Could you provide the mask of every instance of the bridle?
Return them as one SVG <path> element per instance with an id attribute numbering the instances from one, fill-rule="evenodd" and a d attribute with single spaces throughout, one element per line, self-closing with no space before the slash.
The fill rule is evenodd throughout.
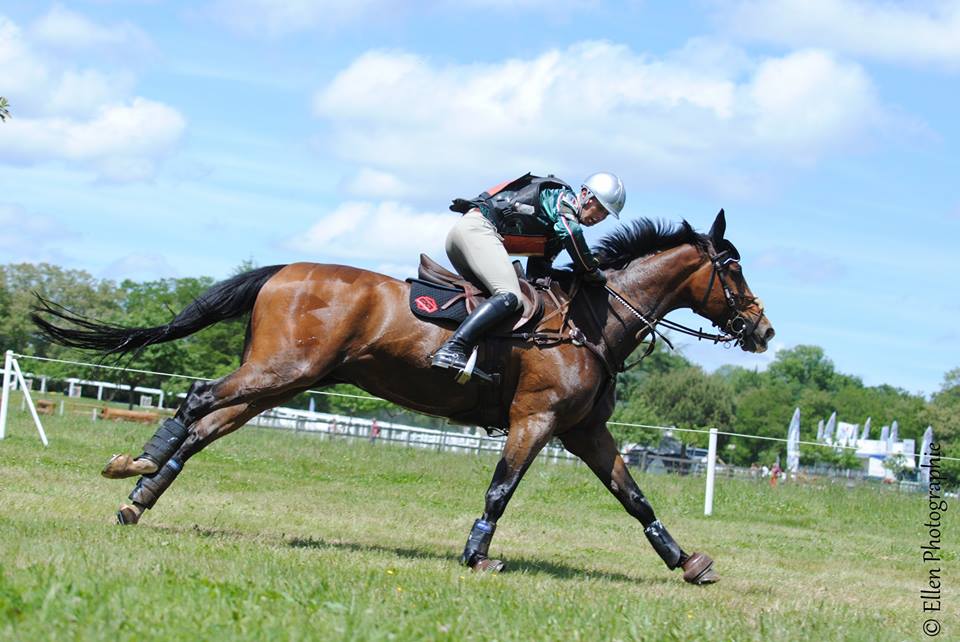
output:
<path id="1" fill-rule="evenodd" d="M 722 327 L 716 323 L 713 325 L 726 333 L 724 341 L 733 341 L 735 346 L 741 345 L 744 338 L 752 334 L 765 316 L 764 309 L 760 307 L 760 314 L 753 319 L 745 316 L 743 310 L 758 301 L 757 297 L 745 295 L 742 286 L 738 283 L 736 293 L 732 292 L 727 281 L 724 277 L 731 264 L 739 264 L 740 256 L 735 247 L 727 241 L 728 248 L 717 254 L 711 255 L 712 272 L 707 289 L 700 303 L 699 308 L 693 311 L 699 313 L 707 304 L 715 281 L 719 283 L 724 295 L 730 315 Z"/>
<path id="2" fill-rule="evenodd" d="M 644 354 L 632 363 L 621 366 L 620 371 L 625 371 L 635 366 L 654 350 L 657 337 L 661 338 L 673 350 L 673 345 L 665 335 L 659 330 L 658 326 L 703 340 L 726 344 L 731 347 L 741 345 L 746 337 L 753 333 L 765 315 L 762 307 L 759 315 L 751 319 L 744 314 L 744 309 L 757 301 L 756 297 L 745 295 L 741 286 L 737 283 L 737 293 L 732 291 L 725 277 L 729 271 L 729 267 L 740 260 L 739 253 L 730 241 L 725 241 L 727 248 L 718 253 L 711 253 L 710 258 L 712 269 L 708 286 L 703 297 L 694 311 L 698 313 L 707 305 L 715 283 L 719 283 L 725 298 L 729 314 L 724 323 L 712 323 L 721 333 L 705 333 L 702 328 L 694 329 L 667 319 L 652 319 L 642 313 L 621 294 L 606 284 L 605 290 L 625 307 L 645 325 L 637 334 L 638 338 L 645 329 L 650 331 L 650 342 Z"/>

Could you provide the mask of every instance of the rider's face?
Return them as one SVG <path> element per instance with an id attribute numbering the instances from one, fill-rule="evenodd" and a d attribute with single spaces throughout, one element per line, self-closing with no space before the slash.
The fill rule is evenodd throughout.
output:
<path id="1" fill-rule="evenodd" d="M 595 197 L 591 197 L 582 207 L 580 219 L 581 224 L 587 226 L 591 226 L 601 222 L 607 217 L 608 212 Z M 583 195 L 586 196 L 585 189 Z"/>

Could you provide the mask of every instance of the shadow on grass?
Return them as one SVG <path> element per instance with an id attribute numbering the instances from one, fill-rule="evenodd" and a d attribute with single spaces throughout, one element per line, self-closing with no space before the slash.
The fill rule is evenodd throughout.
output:
<path id="1" fill-rule="evenodd" d="M 632 584 L 660 585 L 675 584 L 680 578 L 675 574 L 667 574 L 650 577 L 635 576 L 611 571 L 595 571 L 534 558 L 512 557 L 506 561 L 505 573 L 540 573 L 563 579 L 595 579 Z M 432 560 L 456 563 L 454 556 L 449 553 L 440 553 L 426 549 L 340 541 L 309 537 L 281 537 L 278 544 L 294 548 L 337 550 L 362 553 L 386 554 L 411 559 Z M 153 529 L 178 534 L 187 534 L 203 537 L 233 539 L 251 539 L 263 542 L 276 541 L 275 536 L 267 535 L 253 535 L 249 533 L 233 530 L 211 528 L 158 525 Z"/>
<path id="2" fill-rule="evenodd" d="M 651 578 L 637 577 L 609 571 L 585 571 L 584 569 L 538 559 L 511 557 L 506 563 L 506 573 L 541 573 L 564 579 L 597 579 L 634 584 L 640 583 L 649 584 L 659 584 L 672 583 L 676 578 L 663 577 Z M 430 550 L 338 541 L 329 541 L 317 538 L 295 538 L 284 541 L 287 545 L 296 548 L 331 549 L 365 553 L 384 553 L 412 559 L 425 559 L 454 562 L 453 555 L 438 553 Z"/>

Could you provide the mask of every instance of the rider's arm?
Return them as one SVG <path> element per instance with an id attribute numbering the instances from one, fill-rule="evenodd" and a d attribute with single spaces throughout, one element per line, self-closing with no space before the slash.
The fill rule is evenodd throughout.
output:
<path id="1" fill-rule="evenodd" d="M 556 236 L 561 239 L 568 253 L 579 267 L 586 271 L 591 271 L 597 268 L 598 262 L 584 238 L 582 228 L 577 217 L 579 205 L 575 195 L 571 190 L 545 190 L 542 196 L 544 209 L 550 214 L 553 221 L 553 230 Z"/>

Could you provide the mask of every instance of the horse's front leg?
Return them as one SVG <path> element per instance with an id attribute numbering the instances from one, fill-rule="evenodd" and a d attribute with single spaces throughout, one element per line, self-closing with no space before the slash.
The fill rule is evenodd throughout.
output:
<path id="1" fill-rule="evenodd" d="M 510 432 L 486 495 L 484 515 L 475 521 L 460 559 L 461 563 L 477 571 L 501 571 L 505 565 L 502 561 L 488 558 L 489 548 L 497 523 L 524 474 L 537 455 L 550 438 L 556 425 L 553 413 L 540 413 L 511 421 Z"/>
<path id="2" fill-rule="evenodd" d="M 685 581 L 696 584 L 705 584 L 718 581 L 719 577 L 713 569 L 713 560 L 701 553 L 686 554 L 655 515 L 652 507 L 630 474 L 618 451 L 616 443 L 603 422 L 574 429 L 559 436 L 566 449 L 582 459 L 620 502 L 628 513 L 640 521 L 648 540 L 669 569 L 683 568 Z"/>

